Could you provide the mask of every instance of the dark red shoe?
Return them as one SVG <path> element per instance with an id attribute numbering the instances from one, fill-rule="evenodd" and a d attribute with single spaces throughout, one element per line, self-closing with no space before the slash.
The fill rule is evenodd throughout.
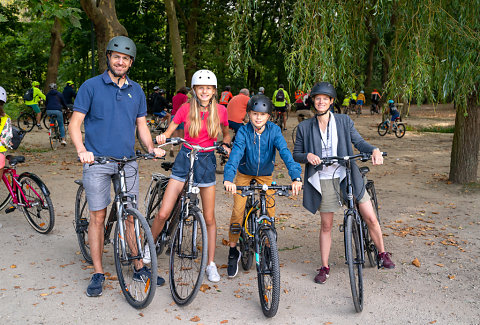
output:
<path id="1" fill-rule="evenodd" d="M 384 268 L 391 269 L 395 268 L 395 265 L 391 259 L 391 253 L 387 252 L 383 252 L 383 253 L 378 254 L 378 258 L 377 256 L 379 268 Z"/>
<path id="2" fill-rule="evenodd" d="M 314 280 L 315 282 L 320 284 L 324 284 L 329 276 L 329 272 L 330 268 L 328 267 L 321 267 L 321 268 L 316 270 L 320 272 L 315 276 Z"/>

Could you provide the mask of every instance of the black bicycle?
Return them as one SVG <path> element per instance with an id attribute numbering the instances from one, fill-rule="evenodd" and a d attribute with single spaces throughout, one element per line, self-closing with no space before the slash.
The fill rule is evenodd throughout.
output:
<path id="1" fill-rule="evenodd" d="M 33 110 L 32 108 L 28 107 L 23 111 L 22 111 L 17 119 L 17 124 L 20 129 L 25 132 L 29 132 L 33 130 L 34 126 L 37 124 L 36 119 L 36 114 Z M 48 128 L 47 116 L 45 107 L 41 107 L 41 121 L 43 118 L 43 123 L 46 129 L 47 128 Z"/>
<path id="2" fill-rule="evenodd" d="M 206 269 L 207 257 L 207 232 L 205 220 L 199 206 L 198 194 L 200 190 L 193 182 L 195 170 L 194 165 L 198 151 L 206 151 L 221 148 L 221 144 L 208 147 L 202 147 L 198 145 L 192 144 L 181 138 L 169 138 L 164 145 L 171 144 L 176 145 L 185 143 L 193 150 L 189 153 L 190 161 L 190 166 L 184 186 L 178 197 L 173 209 L 162 230 L 158 237 L 156 244 L 156 252 L 159 256 L 167 246 L 166 254 L 170 255 L 169 264 L 169 277 L 170 289 L 174 302 L 179 305 L 186 305 L 192 302 L 201 286 Z M 151 226 L 162 204 L 163 196 L 170 178 L 160 173 L 152 174 L 152 179 L 145 198 L 146 214 L 147 221 Z M 161 166 L 166 170 L 171 169 L 173 164 L 165 162 Z"/>
<path id="3" fill-rule="evenodd" d="M 367 225 L 359 213 L 358 204 L 353 196 L 352 167 L 351 162 L 357 160 L 364 162 L 368 161 L 371 157 L 371 153 L 361 153 L 356 155 L 341 157 L 336 156 L 328 157 L 322 157 L 322 162 L 315 167 L 318 171 L 324 166 L 329 166 L 335 163 L 338 163 L 346 168 L 346 192 L 347 196 L 346 201 L 347 207 L 344 212 L 344 218 L 343 223 L 340 227 L 340 231 L 344 232 L 345 253 L 346 263 L 348 265 L 351 290 L 355 309 L 358 313 L 363 310 L 363 292 L 364 288 L 363 283 L 363 269 L 365 262 L 365 254 L 366 252 L 371 266 L 378 266 L 377 255 L 377 251 L 369 234 Z M 373 181 L 367 182 L 367 190 L 371 198 L 372 203 L 379 222 L 378 205 Z M 368 167 L 362 167 L 360 170 L 364 177 L 369 171 Z M 382 153 L 384 157 L 388 153 Z"/>
<path id="4" fill-rule="evenodd" d="M 138 151 L 135 157 L 118 159 L 113 157 L 95 157 L 95 164 L 114 163 L 118 165 L 118 173 L 112 177 L 115 193 L 115 197 L 110 210 L 104 232 L 104 245 L 109 244 L 114 223 L 116 222 L 113 240 L 115 265 L 119 283 L 123 293 L 129 304 L 138 309 L 148 307 L 155 294 L 157 279 L 157 260 L 155 255 L 148 260 L 145 256 L 145 250 L 154 251 L 155 246 L 150 227 L 145 218 L 137 209 L 137 201 L 135 196 L 127 193 L 126 182 L 126 177 L 124 168 L 127 163 L 139 159 L 154 159 L 152 154 L 141 155 Z M 74 225 L 80 249 L 86 261 L 92 263 L 88 234 L 88 229 L 90 218 L 85 191 L 81 180 L 74 180 L 79 186 L 76 197 L 75 206 L 75 218 Z M 138 270 L 145 266 L 150 270 L 149 276 L 144 275 L 140 277 L 134 275 L 134 267 Z"/>
<path id="5" fill-rule="evenodd" d="M 241 191 L 240 195 L 249 197 L 246 202 L 244 216 L 242 225 L 234 224 L 230 226 L 232 233 L 240 233 L 239 244 L 241 255 L 241 263 L 244 270 L 250 270 L 253 260 L 253 256 L 255 256 L 257 272 L 258 288 L 262 310 L 265 316 L 272 317 L 276 315 L 278 309 L 280 296 L 280 273 L 279 258 L 277 244 L 277 235 L 275 227 L 275 217 L 268 217 L 267 210 L 268 206 L 267 199 L 267 190 L 275 191 L 270 196 L 274 206 L 273 194 L 289 197 L 292 186 L 280 186 L 273 183 L 270 185 L 256 185 L 256 181 L 252 180 L 249 186 L 237 186 L 237 190 Z M 255 198 L 258 191 L 259 199 Z"/>
<path id="6" fill-rule="evenodd" d="M 49 132 L 49 140 L 52 150 L 56 150 L 58 147 L 62 139 L 60 135 L 60 131 L 56 115 L 50 115 L 50 120 L 48 128 Z"/>

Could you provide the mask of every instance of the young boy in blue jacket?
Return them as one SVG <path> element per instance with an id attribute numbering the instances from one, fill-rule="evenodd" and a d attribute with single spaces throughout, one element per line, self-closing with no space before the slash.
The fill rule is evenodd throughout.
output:
<path id="1" fill-rule="evenodd" d="M 251 122 L 239 128 L 234 143 L 229 159 L 224 168 L 224 186 L 228 192 L 236 193 L 236 185 L 243 186 L 249 185 L 251 180 L 255 179 L 259 184 L 271 184 L 276 152 L 277 149 L 280 155 L 288 169 L 289 174 L 292 180 L 292 195 L 297 195 L 302 187 L 301 175 L 302 171 L 300 164 L 295 162 L 279 127 L 275 124 L 269 121 L 273 109 L 273 105 L 270 99 L 263 95 L 255 95 L 249 101 L 246 108 Z M 244 214 L 245 203 L 247 198 L 237 194 L 234 198 L 234 206 L 230 220 L 229 243 L 230 247 L 227 272 L 229 277 L 234 278 L 238 271 L 238 262 L 242 255 L 236 248 L 236 244 L 239 238 L 239 233 L 232 233 L 232 225 L 241 224 Z M 267 204 L 271 206 L 267 211 L 270 217 L 274 217 L 275 211 L 273 204 Z"/>

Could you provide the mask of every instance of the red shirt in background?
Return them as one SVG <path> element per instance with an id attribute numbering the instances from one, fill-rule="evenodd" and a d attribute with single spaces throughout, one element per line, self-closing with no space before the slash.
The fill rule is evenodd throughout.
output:
<path id="1" fill-rule="evenodd" d="M 182 93 L 177 93 L 172 99 L 172 113 L 171 111 L 172 116 L 175 115 L 178 110 L 182 105 L 183 103 L 187 102 L 188 98 L 187 95 L 186 95 Z"/>
<path id="2" fill-rule="evenodd" d="M 233 97 L 228 104 L 227 108 L 228 116 L 228 120 L 238 123 L 242 123 L 244 119 L 246 112 L 247 104 L 250 98 L 241 92 L 239 95 Z"/>

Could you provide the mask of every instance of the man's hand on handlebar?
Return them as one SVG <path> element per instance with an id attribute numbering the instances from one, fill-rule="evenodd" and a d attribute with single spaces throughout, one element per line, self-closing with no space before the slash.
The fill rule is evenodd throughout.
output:
<path id="1" fill-rule="evenodd" d="M 227 192 L 229 192 L 233 194 L 236 194 L 236 185 L 233 183 L 229 181 L 224 181 L 224 186 Z"/>
<path id="2" fill-rule="evenodd" d="M 85 151 L 83 151 L 78 153 L 78 157 L 81 163 L 93 164 L 94 162 L 94 154 L 91 152 Z"/>

